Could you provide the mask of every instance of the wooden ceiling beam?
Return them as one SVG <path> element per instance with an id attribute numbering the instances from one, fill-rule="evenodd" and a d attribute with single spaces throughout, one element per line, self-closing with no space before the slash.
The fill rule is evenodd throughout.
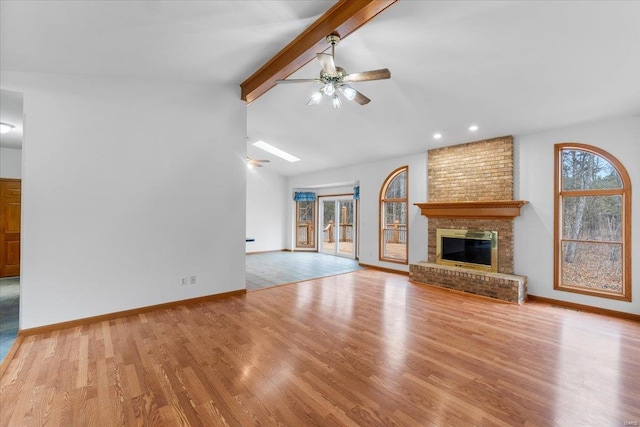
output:
<path id="1" fill-rule="evenodd" d="M 341 0 L 336 4 L 246 80 L 241 85 L 241 99 L 250 103 L 273 87 L 276 80 L 284 79 L 315 58 L 317 53 L 322 52 L 328 48 L 326 37 L 333 33 L 338 33 L 342 39 L 356 30 L 397 1 L 398 0 Z"/>

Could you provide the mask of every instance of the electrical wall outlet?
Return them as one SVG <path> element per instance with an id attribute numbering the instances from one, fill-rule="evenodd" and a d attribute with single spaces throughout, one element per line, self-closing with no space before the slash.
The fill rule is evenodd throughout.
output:
<path id="1" fill-rule="evenodd" d="M 190 284 L 196 284 L 196 277 L 197 276 L 194 275 L 190 276 Z"/>
<path id="2" fill-rule="evenodd" d="M 180 285 L 183 286 L 187 285 L 188 281 L 187 283 L 187 277 L 182 277 L 180 280 Z"/>

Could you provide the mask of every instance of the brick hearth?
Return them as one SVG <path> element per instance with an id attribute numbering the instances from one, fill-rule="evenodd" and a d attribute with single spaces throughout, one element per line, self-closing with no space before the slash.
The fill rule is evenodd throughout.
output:
<path id="1" fill-rule="evenodd" d="M 424 262 L 410 265 L 410 280 L 426 284 L 433 284 L 437 286 L 498 299 L 514 303 L 522 303 L 526 299 L 527 291 L 527 277 L 500 273 L 485 272 Z"/>

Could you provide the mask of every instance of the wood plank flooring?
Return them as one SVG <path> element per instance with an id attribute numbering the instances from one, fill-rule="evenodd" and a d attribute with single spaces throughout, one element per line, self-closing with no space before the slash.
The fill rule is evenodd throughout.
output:
<path id="1" fill-rule="evenodd" d="M 409 283 L 406 276 L 371 270 L 362 271 L 257 291 L 227 299 L 163 310 L 25 338 L 0 381 L 0 426 L 176 425 L 211 426 L 443 426 L 447 425 L 522 426 L 578 425 L 609 426 L 637 425 L 640 420 L 640 323 L 533 303 L 520 306 Z"/>

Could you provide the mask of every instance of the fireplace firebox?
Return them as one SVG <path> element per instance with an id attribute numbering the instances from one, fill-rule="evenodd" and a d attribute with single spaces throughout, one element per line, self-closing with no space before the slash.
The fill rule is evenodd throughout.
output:
<path id="1" fill-rule="evenodd" d="M 497 246 L 498 240 L 498 231 L 455 229 L 446 229 L 438 228 L 436 231 L 436 263 L 439 264 L 493 272 L 498 272 L 498 250 Z"/>

